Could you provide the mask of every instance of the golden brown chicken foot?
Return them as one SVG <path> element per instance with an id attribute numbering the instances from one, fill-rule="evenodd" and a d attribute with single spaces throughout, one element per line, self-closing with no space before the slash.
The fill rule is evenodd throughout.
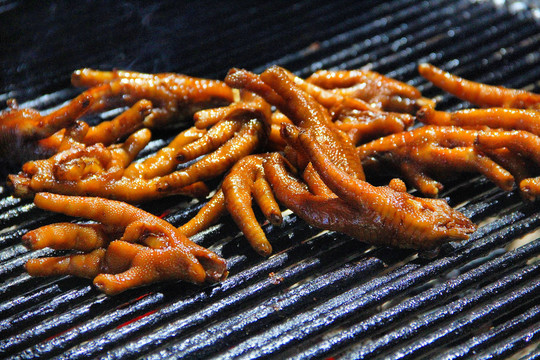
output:
<path id="1" fill-rule="evenodd" d="M 101 248 L 90 251 L 89 253 L 54 257 L 48 257 L 31 259 L 26 262 L 25 267 L 29 275 L 34 276 L 55 276 L 70 275 L 92 279 L 100 273 L 106 250 Z"/>
<path id="2" fill-rule="evenodd" d="M 54 111 L 48 115 L 42 115 L 36 110 L 28 108 L 20 109 L 15 100 L 8 101 L 8 109 L 0 112 L 0 129 L 2 133 L 9 133 L 20 138 L 31 140 L 42 139 L 52 135 L 59 130 L 70 125 L 77 119 L 84 115 L 89 109 L 92 99 L 91 94 L 83 93 L 71 101 L 66 105 Z"/>
<path id="3" fill-rule="evenodd" d="M 176 156 L 179 150 L 185 146 L 201 138 L 206 132 L 206 130 L 202 130 L 192 127 L 179 133 L 167 146 L 162 148 L 157 152 L 141 161 L 137 162 L 133 162 L 125 169 L 124 176 L 130 178 L 138 178 L 151 179 L 155 177 L 167 175 L 174 171 L 177 165 Z"/>
<path id="4" fill-rule="evenodd" d="M 422 194 L 425 196 L 436 198 L 444 188 L 442 184 L 428 176 L 424 167 L 417 164 L 410 160 L 406 159 L 397 160 L 394 156 L 390 155 L 390 162 L 394 161 L 396 163 L 400 162 L 397 166 L 406 180 Z"/>
<path id="5" fill-rule="evenodd" d="M 523 90 L 511 89 L 500 86 L 492 86 L 468 80 L 462 78 L 444 71 L 430 64 L 420 64 L 418 67 L 419 73 L 425 78 L 439 88 L 461 99 L 481 107 L 497 107 L 527 109 L 540 109 L 540 95 Z"/>
<path id="6" fill-rule="evenodd" d="M 23 165 L 22 172 L 16 175 L 9 175 L 9 180 L 14 190 L 16 196 L 27 197 L 32 196 L 35 192 L 46 191 L 69 195 L 91 195 L 119 199 L 131 202 L 139 202 L 174 194 L 180 194 L 200 197 L 207 194 L 208 190 L 204 184 L 195 181 L 183 187 L 167 192 L 161 191 L 158 185 L 159 178 L 152 179 L 128 178 L 123 176 L 123 171 L 127 165 L 131 163 L 140 150 L 147 144 L 150 138 L 149 129 L 143 129 L 131 135 L 123 144 L 112 145 L 106 148 L 100 144 L 89 146 L 74 142 L 72 146 L 48 159 L 28 162 Z"/>
<path id="7" fill-rule="evenodd" d="M 312 162 L 314 167 L 327 185 L 337 196 L 359 212 L 362 223 L 370 226 L 358 226 L 354 231 L 349 230 L 349 234 L 361 240 L 374 244 L 392 245 L 398 247 L 423 249 L 435 247 L 446 241 L 466 239 L 477 227 L 466 217 L 453 209 L 444 200 L 418 198 L 402 191 L 397 191 L 391 187 L 386 186 L 376 187 L 364 181 L 352 177 L 333 163 L 310 130 L 296 130 L 290 125 L 284 133 L 291 141 L 300 143 L 304 151 Z"/>
<path id="8" fill-rule="evenodd" d="M 283 204 L 297 215 L 313 226 L 323 229 L 338 231 L 353 236 L 357 235 L 362 231 L 369 231 L 372 220 L 364 216 L 355 208 L 335 195 L 314 194 L 310 192 L 306 184 L 302 182 L 291 174 L 287 169 L 287 162 L 279 153 L 272 153 L 264 164 L 264 170 L 269 181 L 279 202 Z M 378 243 L 382 244 L 382 240 Z"/>
<path id="9" fill-rule="evenodd" d="M 380 137 L 404 131 L 413 124 L 414 118 L 408 114 L 385 112 L 362 111 L 354 110 L 345 110 L 337 113 L 334 117 L 334 122 L 337 128 L 346 133 L 351 139 L 352 143 L 357 145 Z"/>
<path id="10" fill-rule="evenodd" d="M 263 165 L 267 154 L 246 156 L 236 163 L 224 180 L 221 187 L 206 205 L 200 210 L 196 216 L 187 223 L 179 228 L 186 236 L 190 236 L 209 227 L 227 210 L 254 250 L 261 255 L 268 256 L 272 253 L 272 248 L 259 224 L 252 207 L 252 198 L 256 202 L 266 219 L 274 225 L 280 225 L 282 221 L 281 211 L 274 197 L 273 192 L 265 177 Z"/>
<path id="11" fill-rule="evenodd" d="M 539 164 L 540 138 L 531 133 L 524 131 L 509 131 L 489 129 L 481 130 L 452 127 L 425 126 L 414 130 L 388 136 L 358 147 L 358 152 L 361 159 L 366 160 L 374 157 L 385 160 L 397 166 L 401 169 L 408 180 L 424 194 L 435 197 L 443 186 L 426 175 L 449 172 L 453 174 L 457 171 L 478 172 L 487 177 L 498 186 L 507 191 L 512 189 L 516 180 L 521 181 L 530 176 L 525 160 L 532 160 L 535 164 Z"/>
<path id="12" fill-rule="evenodd" d="M 15 166 L 19 166 L 26 161 L 33 159 L 45 158 L 50 156 L 56 152 L 61 141 L 54 142 L 50 144 L 46 141 L 48 137 L 64 127 L 71 125 L 76 119 L 82 117 L 88 110 L 92 99 L 89 94 L 81 94 L 66 105 L 47 115 L 41 115 L 38 111 L 28 108 L 19 108 L 13 99 L 8 101 L 8 108 L 0 113 L 0 153 L 4 154 L 3 158 L 5 163 Z M 17 152 L 12 150 L 17 148 Z"/>
<path id="13" fill-rule="evenodd" d="M 328 187 L 321 178 L 311 163 L 308 163 L 304 169 L 302 178 L 307 185 L 310 192 L 315 195 L 319 195 L 329 197 L 337 197 Z M 281 159 L 280 162 L 284 162 Z"/>
<path id="14" fill-rule="evenodd" d="M 510 153 L 519 155 L 518 159 L 512 161 L 512 170 L 517 172 L 516 178 L 517 178 L 522 195 L 529 200 L 534 200 L 540 196 L 540 176 L 535 177 L 531 177 L 529 172 L 523 169 L 525 165 L 522 165 L 521 159 L 528 159 L 534 163 L 535 175 L 537 175 L 540 167 L 540 137 L 526 131 L 518 130 L 511 131 L 497 130 L 484 130 L 479 132 L 475 145 L 479 147 L 482 151 L 491 152 L 501 149 L 505 149 Z M 512 160 L 505 152 L 508 163 Z M 528 178 L 522 178 L 525 176 L 529 176 Z"/>
<path id="15" fill-rule="evenodd" d="M 264 124 L 268 124 L 272 115 L 270 105 L 258 96 L 250 92 L 242 91 L 240 101 L 232 104 L 227 107 L 219 108 L 230 110 L 221 113 L 222 119 L 216 123 L 199 139 L 185 146 L 178 151 L 176 158 L 179 162 L 187 162 L 215 150 L 236 135 L 246 121 L 254 118 L 259 119 Z M 195 113 L 199 114 L 205 110 Z"/>
<path id="16" fill-rule="evenodd" d="M 525 130 L 540 136 L 540 111 L 536 110 L 524 109 L 493 108 L 483 109 L 469 109 L 452 112 L 436 111 L 434 108 L 424 107 L 417 114 L 417 119 L 426 124 L 444 126 L 477 127 L 486 126 L 492 128 L 497 128 L 509 130 Z"/>
<path id="17" fill-rule="evenodd" d="M 209 109 L 201 110 L 194 114 L 194 124 L 197 128 L 202 129 L 209 127 L 224 119 L 231 119 L 251 113 L 255 116 L 263 116 L 265 120 L 269 119 L 272 116 L 269 104 L 260 97 L 250 91 L 234 90 L 238 92 L 238 100 L 226 106 Z"/>
<path id="18" fill-rule="evenodd" d="M 341 167 L 356 177 L 363 179 L 364 175 L 361 164 L 355 153 L 354 147 L 347 135 L 338 130 L 332 122 L 329 114 L 325 108 L 315 101 L 313 97 L 296 86 L 288 72 L 278 66 L 273 66 L 258 76 L 247 71 L 234 69 L 227 76 L 225 81 L 232 86 L 249 90 L 254 92 L 276 107 L 295 124 L 303 128 L 313 128 L 319 141 L 324 144 L 326 149 L 332 149 L 329 153 L 333 160 Z"/>
<path id="19" fill-rule="evenodd" d="M 296 76 L 287 70 L 282 68 L 280 68 L 283 73 L 287 75 L 290 80 L 300 89 L 311 95 L 318 103 L 326 108 L 333 113 L 333 109 L 340 108 L 354 109 L 364 111 L 377 111 L 378 107 L 373 107 L 362 99 L 327 90 Z"/>
<path id="20" fill-rule="evenodd" d="M 500 187 L 508 191 L 513 188 L 514 178 L 510 173 L 483 153 L 477 150 L 474 146 L 478 134 L 477 130 L 467 130 L 455 127 L 441 127 L 427 126 L 410 131 L 392 135 L 379 139 L 358 147 L 359 156 L 363 160 L 374 157 L 393 164 L 401 170 L 406 179 L 424 195 L 436 197 L 444 186 L 427 175 L 434 173 L 454 173 L 458 171 L 480 172 L 489 178 Z"/>
<path id="21" fill-rule="evenodd" d="M 70 147 L 48 159 L 32 161 L 24 164 L 22 169 L 24 173 L 31 175 L 44 176 L 60 181 L 74 181 L 88 179 L 92 179 L 97 176 L 101 177 L 105 180 L 117 180 L 122 176 L 123 170 L 149 142 L 151 135 L 149 129 L 142 129 L 129 136 L 123 144 L 117 144 L 106 147 L 99 143 L 94 145 L 88 146 L 78 142 L 73 142 Z M 53 173 L 46 173 L 49 169 Z"/>
<path id="22" fill-rule="evenodd" d="M 198 139 L 178 149 L 176 156 L 175 155 L 176 164 L 187 162 L 214 151 L 236 135 L 242 126 L 244 122 L 236 120 L 230 120 L 224 119 L 214 125 L 204 134 Z"/>
<path id="23" fill-rule="evenodd" d="M 522 180 L 519 184 L 519 186 L 523 195 L 526 199 L 531 200 L 531 201 L 540 197 L 540 175 L 539 177 L 529 178 Z"/>
<path id="24" fill-rule="evenodd" d="M 482 152 L 502 167 L 511 173 L 515 180 L 516 184 L 527 178 L 531 178 L 533 175 L 531 167 L 524 157 L 519 154 L 514 153 L 507 148 L 499 148 L 491 149 L 485 148 L 481 149 Z"/>
<path id="25" fill-rule="evenodd" d="M 195 182 L 213 178 L 223 173 L 229 169 L 238 161 L 242 158 L 252 153 L 261 146 L 265 139 L 264 124 L 258 119 L 251 119 L 243 123 L 237 134 L 214 151 L 185 169 L 176 171 L 170 174 L 157 179 L 157 184 L 158 190 L 165 193 L 169 192 L 173 192 Z"/>
<path id="26" fill-rule="evenodd" d="M 54 274 L 72 274 L 88 277 L 94 277 L 94 284 L 101 290 L 109 294 L 115 294 L 133 287 L 159 281 L 175 279 L 198 283 L 206 281 L 221 281 L 227 274 L 225 261 L 210 251 L 190 241 L 181 232 L 165 221 L 140 209 L 121 202 L 99 198 L 72 197 L 38 192 L 34 200 L 38 207 L 72 216 L 80 216 L 100 222 L 108 226 L 125 229 L 122 239 L 113 241 L 104 250 L 98 242 L 94 242 L 97 249 L 88 254 L 80 254 L 63 257 L 30 260 L 26 266 L 31 275 L 42 276 Z M 162 248 L 155 249 L 133 243 L 145 236 L 159 237 Z M 49 237 L 46 241 L 53 249 L 59 241 L 58 246 L 62 247 L 62 240 L 53 241 L 50 237 L 50 231 L 46 230 L 41 231 L 41 236 Z M 80 229 L 70 230 L 80 234 Z M 89 241 L 93 241 L 94 236 L 90 236 Z M 39 240 L 27 243 L 39 243 Z"/>
<path id="27" fill-rule="evenodd" d="M 190 116 L 199 110 L 210 107 L 225 105 L 233 101 L 233 90 L 220 81 L 196 78 L 178 74 L 169 73 L 157 74 L 148 74 L 117 70 L 108 72 L 88 69 L 82 69 L 74 72 L 72 76 L 72 83 L 76 86 L 90 87 L 105 84 L 109 84 L 109 91 L 102 94 L 103 101 L 92 110 L 99 111 L 110 105 L 106 104 L 111 101 L 116 102 L 120 100 L 125 104 L 131 104 L 141 99 L 148 99 L 156 106 L 144 121 L 144 126 L 151 127 L 168 125 L 176 119 L 180 119 Z"/>
<path id="28" fill-rule="evenodd" d="M 513 153 L 519 154 L 524 157 L 532 160 L 536 165 L 540 165 L 540 136 L 538 136 L 526 131 L 518 130 L 511 131 L 490 129 L 490 130 L 479 130 L 475 145 L 482 149 L 490 149 L 507 148 Z"/>
<path id="29" fill-rule="evenodd" d="M 420 91 L 414 87 L 410 85 L 369 70 L 343 70 L 335 71 L 321 70 L 312 74 L 306 81 L 345 97 L 357 98 L 367 102 L 371 107 L 387 111 L 405 112 L 413 114 L 418 109 L 421 104 L 432 104 L 431 100 L 422 97 Z"/>

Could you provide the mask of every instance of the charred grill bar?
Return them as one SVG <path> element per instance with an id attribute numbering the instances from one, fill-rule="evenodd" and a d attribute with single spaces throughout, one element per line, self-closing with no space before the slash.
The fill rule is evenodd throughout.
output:
<path id="1" fill-rule="evenodd" d="M 181 357 L 266 358 L 372 358 L 380 355 L 392 359 L 431 357 L 442 359 L 540 358 L 540 270 L 539 203 L 524 203 L 517 193 L 504 193 L 482 177 L 461 177 L 447 183 L 443 196 L 481 226 L 468 242 L 445 244 L 437 255 L 370 247 L 342 235 L 316 230 L 290 214 L 282 227 L 264 226 L 276 254 L 265 260 L 251 251 L 228 219 L 193 239 L 228 259 L 231 276 L 221 284 L 203 288 L 181 283 L 158 284 L 109 297 L 93 289 L 90 282 L 69 278 L 30 278 L 22 268 L 27 259 L 53 251 L 30 252 L 20 244 L 20 236 L 30 229 L 63 218 L 36 209 L 32 203 L 12 197 L 5 185 L 0 190 L 0 356 L 26 359 L 52 357 L 71 359 L 91 357 L 114 359 Z M 416 74 L 418 62 L 429 62 L 473 80 L 539 91 L 540 67 L 540 10 L 521 2 L 499 4 L 489 1 L 422 1 L 401 0 L 374 5 L 369 1 L 299 2 L 273 1 L 255 8 L 250 2 L 236 2 L 226 7 L 199 1 L 196 8 L 171 2 L 144 5 L 127 2 L 97 2 L 78 4 L 17 2 L 8 0 L 0 3 L 0 28 L 5 51 L 0 59 L 1 101 L 15 96 L 24 105 L 47 109 L 72 97 L 77 92 L 68 83 L 70 71 L 80 67 L 127 68 L 149 72 L 170 71 L 221 79 L 231 66 L 244 67 L 259 72 L 271 64 L 280 64 L 303 76 L 322 68 L 350 68 L 364 66 L 418 86 L 427 97 L 441 94 Z M 191 217 L 200 206 L 180 197 L 143 205 L 153 213 L 164 213 L 167 220 L 178 226 Z M 467 105 L 445 94 L 438 105 L 444 109 L 458 109 Z M 154 151 L 168 142 L 167 134 L 161 134 L 149 147 Z"/>

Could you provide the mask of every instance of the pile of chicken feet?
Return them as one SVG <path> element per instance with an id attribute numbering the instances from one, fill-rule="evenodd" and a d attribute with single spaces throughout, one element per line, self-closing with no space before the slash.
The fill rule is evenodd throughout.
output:
<path id="1" fill-rule="evenodd" d="M 28 260 L 26 268 L 31 275 L 41 276 L 66 274 L 92 278 L 99 289 L 110 295 L 157 281 L 176 279 L 197 283 L 221 281 L 228 275 L 225 260 L 187 239 L 210 226 L 228 212 L 256 252 L 268 257 L 273 250 L 253 211 L 253 199 L 269 222 L 278 225 L 282 222 L 282 205 L 315 227 L 342 232 L 370 244 L 419 249 L 433 248 L 447 241 L 466 239 L 477 226 L 442 200 L 436 198 L 443 186 L 433 178 L 444 172 L 479 172 L 506 191 L 518 186 L 525 199 L 532 200 L 540 194 L 540 116 L 540 96 L 529 92 L 479 84 L 454 76 L 425 63 L 419 66 L 420 73 L 439 88 L 486 109 L 472 109 L 449 113 L 435 110 L 435 101 L 423 97 L 414 87 L 368 70 L 318 71 L 305 80 L 276 65 L 257 75 L 246 70 L 232 69 L 223 82 L 172 74 L 147 74 L 125 71 L 76 70 L 72 83 L 90 88 L 67 104 L 45 116 L 32 109 L 20 109 L 13 99 L 0 115 L 1 147 L 20 146 L 33 149 L 30 161 L 25 162 L 20 173 L 8 176 L 16 196 L 32 197 L 39 208 L 92 220 L 47 225 L 24 234 L 22 242 L 32 250 L 45 247 L 76 250 L 72 255 Z M 195 217 L 179 228 L 130 204 L 173 195 L 202 197 L 213 194 Z M 153 128 L 172 127 L 184 118 L 193 118 L 194 126 L 180 132 L 168 146 L 143 159 L 135 160 L 150 141 Z M 366 174 L 383 166 L 397 169 L 407 182 L 428 198 L 415 197 L 407 192 L 405 182 L 396 177 L 386 186 L 375 186 L 366 181 Z M 112 120 L 89 126 L 82 118 L 116 107 L 128 108 Z M 209 189 L 205 181 L 223 178 L 218 189 Z M 416 120 L 425 124 L 410 130 Z"/>

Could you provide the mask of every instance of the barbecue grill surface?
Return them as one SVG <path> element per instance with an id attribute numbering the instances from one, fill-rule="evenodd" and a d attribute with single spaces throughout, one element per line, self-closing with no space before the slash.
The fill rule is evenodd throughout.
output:
<path id="1" fill-rule="evenodd" d="M 22 266 L 31 257 L 53 253 L 48 250 L 29 252 L 19 242 L 25 231 L 62 218 L 39 210 L 28 202 L 12 197 L 4 183 L 0 190 L 0 356 L 25 359 L 56 357 L 64 359 L 93 358 L 119 359 L 184 357 L 190 358 L 377 358 L 491 359 L 495 358 L 540 359 L 540 272 L 539 203 L 524 203 L 516 192 L 504 193 L 482 177 L 462 176 L 448 181 L 443 196 L 481 226 L 468 242 L 445 244 L 438 253 L 421 253 L 382 248 L 373 248 L 340 234 L 318 231 L 290 214 L 282 227 L 264 226 L 276 253 L 266 260 L 253 253 L 229 218 L 193 239 L 228 259 L 231 275 L 224 283 L 202 287 L 176 282 L 156 284 L 108 298 L 93 288 L 90 281 L 72 278 L 30 278 Z M 69 84 L 70 72 L 81 67 L 128 69 L 147 72 L 178 72 L 195 76 L 222 79 L 230 67 L 242 67 L 259 73 L 271 64 L 283 65 L 303 77 L 318 69 L 345 69 L 365 66 L 419 87 L 426 96 L 442 95 L 417 75 L 416 65 L 427 61 L 466 78 L 539 92 L 540 72 L 540 10 L 527 2 L 479 1 L 422 1 L 400 0 L 375 4 L 371 1 L 267 2 L 255 7 L 252 1 L 222 2 L 139 2 L 135 1 L 51 2 L 2 0 L 0 4 L 0 102 L 16 97 L 20 105 L 49 110 L 79 93 Z M 194 215 L 200 205 L 180 196 L 142 206 L 178 226 Z M 443 94 L 439 107 L 452 111 L 469 105 Z M 155 151 L 170 139 L 159 132 L 148 151 Z"/>

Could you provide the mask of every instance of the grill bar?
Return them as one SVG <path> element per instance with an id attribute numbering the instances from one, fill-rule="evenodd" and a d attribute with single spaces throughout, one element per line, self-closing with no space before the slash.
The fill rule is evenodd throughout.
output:
<path id="1" fill-rule="evenodd" d="M 125 344 L 118 352 L 108 354 L 113 358 L 128 358 L 140 356 L 141 352 L 148 348 L 152 348 L 160 344 L 165 339 L 180 336 L 184 333 L 204 324 L 225 313 L 233 313 L 240 303 L 248 302 L 255 297 L 263 296 L 269 290 L 283 287 L 290 284 L 299 278 L 305 277 L 307 273 L 313 273 L 322 265 L 328 265 L 328 259 L 323 259 L 320 255 L 301 262 L 292 267 L 277 272 L 275 276 L 265 277 L 258 282 L 244 289 L 228 295 L 227 297 L 201 309 L 186 317 L 170 322 L 165 326 L 153 332 L 148 336 L 147 341 L 141 341 Z M 376 258 L 354 268 L 348 267 L 339 272 L 335 272 L 332 277 L 318 286 L 323 290 L 325 285 L 331 289 L 335 288 L 334 281 L 343 286 L 350 282 L 355 281 L 383 265 L 381 261 Z M 170 308 L 165 308 L 156 314 L 152 314 L 145 318 L 146 323 L 158 320 L 162 325 L 164 317 L 170 319 L 171 316 L 178 316 L 178 312 Z M 76 358 L 88 356 L 87 349 L 83 348 L 65 353 L 65 358 Z M 350 246 L 340 246 L 326 255 L 340 257 L 341 252 L 349 253 L 351 249 Z M 121 327 L 120 332 L 123 332 Z"/>
<path id="2" fill-rule="evenodd" d="M 429 350 L 442 345 L 447 341 L 466 332 L 472 331 L 482 322 L 490 321 L 492 316 L 508 312 L 514 308 L 522 305 L 522 296 L 533 301 L 540 293 L 540 280 L 534 278 L 523 286 L 507 295 L 497 298 L 493 301 L 488 303 L 480 310 L 471 312 L 465 316 L 463 320 L 456 320 L 446 327 L 437 330 L 408 346 L 402 348 L 394 354 L 385 355 L 390 359 L 402 359 L 417 356 Z M 365 346 L 357 353 L 351 352 L 352 356 L 358 358 L 369 358 L 387 347 L 394 345 L 399 337 L 400 341 L 413 337 L 419 327 L 426 322 L 433 322 L 433 318 L 441 317 L 467 308 L 482 300 L 491 299 L 502 292 L 513 288 L 514 284 L 533 276 L 537 276 L 539 267 L 534 266 L 512 274 L 503 278 L 472 295 L 463 298 L 442 308 L 434 314 L 428 314 L 416 321 L 411 322 L 408 326 L 386 335 L 374 344 Z"/>
<path id="3" fill-rule="evenodd" d="M 504 235 L 494 234 L 480 240 L 470 248 L 466 250 L 461 254 L 441 259 L 408 274 L 402 278 L 398 279 L 382 288 L 365 294 L 361 289 L 356 288 L 340 296 L 333 297 L 330 302 L 339 308 L 324 308 L 318 313 L 327 314 L 329 318 L 321 321 L 322 325 L 328 327 L 330 321 L 342 321 L 357 313 L 363 312 L 384 301 L 397 296 L 403 291 L 420 284 L 467 260 L 486 252 L 505 241 Z M 231 332 L 239 327 L 229 326 L 222 324 L 217 324 L 215 331 L 208 330 L 199 336 L 192 336 L 188 340 L 173 347 L 168 352 L 160 352 L 160 356 L 171 354 L 180 354 L 184 356 L 205 356 L 204 344 L 209 347 L 203 341 L 207 343 L 218 342 L 221 347 L 226 346 L 223 338 L 227 336 L 227 344 L 231 345 Z M 307 315 L 298 320 L 298 324 L 302 329 L 301 333 L 309 333 L 310 325 L 305 324 L 306 318 L 314 319 Z M 323 347 L 317 343 L 317 354 L 307 354 L 306 359 L 315 356 L 327 355 L 319 353 Z M 251 313 L 241 319 L 242 324 L 254 318 L 255 314 Z M 355 293 L 362 295 L 350 305 L 347 300 L 351 297 L 355 298 Z M 335 343 L 333 343 L 332 349 L 335 349 Z M 315 321 L 315 330 L 317 323 Z"/>
<path id="4" fill-rule="evenodd" d="M 536 325 L 531 326 L 518 334 L 511 337 L 495 345 L 477 356 L 477 359 L 484 360 L 498 358 L 506 358 L 512 355 L 528 346 L 532 343 L 537 342 L 540 338 L 540 325 L 537 321 Z"/>
<path id="5" fill-rule="evenodd" d="M 495 341 L 504 342 L 507 349 L 515 352 L 515 348 L 511 345 L 510 335 L 520 330 L 526 328 L 523 332 L 517 336 L 517 342 L 522 337 L 524 333 L 530 336 L 534 336 L 540 323 L 540 306 L 537 305 L 520 315 L 502 324 L 497 326 L 478 336 L 474 337 L 462 344 L 452 348 L 440 355 L 434 358 L 438 360 L 447 359 L 462 359 L 475 353 L 480 353 L 480 350 L 488 345 L 495 343 Z M 495 345 L 497 349 L 500 348 L 500 343 Z M 483 354 L 490 353 L 487 349 Z M 489 355 L 495 358 L 494 354 Z M 496 354 L 499 356 L 504 354 Z"/>
<path id="6" fill-rule="evenodd" d="M 278 270 L 289 263 L 297 262 L 301 255 L 308 254 L 316 249 L 326 249 L 330 244 L 337 245 L 341 243 L 342 247 L 346 245 L 345 249 L 352 251 L 351 246 L 359 247 L 355 242 L 351 242 L 347 245 L 342 242 L 328 242 L 328 238 L 322 237 L 316 239 L 316 246 L 309 246 L 301 244 L 297 247 L 293 247 L 286 252 L 279 255 L 248 270 L 231 277 L 208 293 L 207 291 L 198 291 L 193 294 L 191 299 L 171 304 L 156 312 L 147 316 L 139 322 L 127 325 L 107 334 L 99 341 L 100 347 L 115 345 L 120 341 L 125 341 L 126 336 L 136 334 L 142 331 L 151 329 L 159 324 L 169 320 L 177 314 L 185 312 L 195 307 L 203 306 L 208 302 L 215 301 L 240 289 L 255 278 L 266 278 L 268 273 Z M 91 321 L 84 327 L 85 331 L 77 331 L 69 332 L 58 337 L 53 350 L 64 343 L 69 343 L 81 336 L 88 336 L 87 331 L 96 331 L 97 335 L 105 329 L 125 321 L 115 311 L 105 317 L 106 321 L 102 319 Z M 133 318 L 139 313 L 144 313 L 155 309 L 156 304 L 162 303 L 167 300 L 157 292 L 146 297 L 160 299 L 158 303 L 148 303 L 148 307 L 144 307 L 140 311 L 125 315 Z M 26 352 L 26 357 L 51 355 L 46 351 L 51 347 L 42 347 L 38 346 L 33 350 Z M 262 286 L 254 290 L 262 291 L 266 286 L 267 290 L 279 285 L 265 279 Z M 77 351 L 83 356 L 87 356 L 94 346 L 88 344 Z M 68 358 L 76 358 L 77 354 L 75 351 L 67 354 Z M 290 276 L 299 276 L 291 271 Z M 66 319 L 70 321 L 75 319 Z"/>
<path id="7" fill-rule="evenodd" d="M 418 312 L 437 304 L 449 297 L 495 274 L 520 263 L 540 253 L 540 240 L 537 241 L 493 260 L 452 280 L 434 287 L 425 292 L 404 301 L 399 305 L 377 314 L 355 325 L 353 329 L 341 330 L 338 336 L 325 340 L 322 344 L 318 344 L 319 350 L 326 345 L 333 350 L 352 341 L 357 342 L 361 337 L 371 335 L 386 325 L 400 322 L 405 317 L 412 313 Z M 249 339 L 246 343 L 242 343 L 223 355 L 227 358 L 258 358 L 272 354 L 278 354 L 304 340 L 308 335 L 313 336 L 328 327 L 330 322 L 337 322 L 331 318 L 335 313 L 339 313 L 343 316 L 352 316 L 359 312 L 352 308 L 347 312 L 332 309 L 325 305 L 321 305 L 288 320 L 271 329 Z M 363 298 L 363 294 L 354 294 Z M 319 356 L 321 353 L 307 355 L 315 355 Z"/>

